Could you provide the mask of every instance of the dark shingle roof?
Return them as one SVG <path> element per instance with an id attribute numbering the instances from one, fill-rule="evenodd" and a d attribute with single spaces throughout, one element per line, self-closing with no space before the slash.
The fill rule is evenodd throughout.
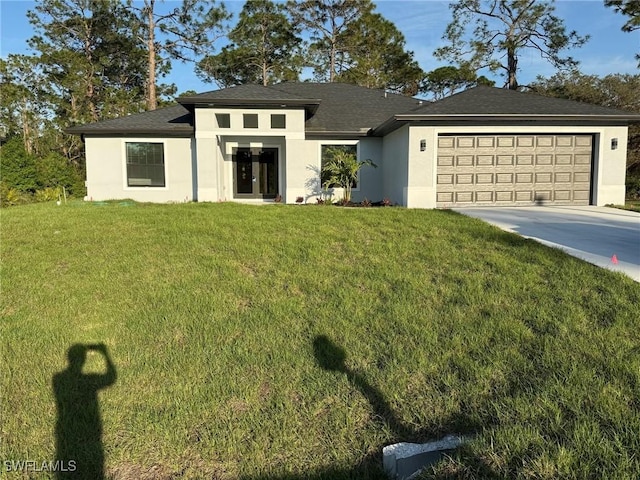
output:
<path id="1" fill-rule="evenodd" d="M 363 135 L 395 113 L 406 111 L 418 105 L 418 100 L 408 97 L 379 90 L 338 83 L 322 83 L 293 82 L 267 86 L 248 84 L 177 99 L 180 105 L 106 121 L 69 128 L 66 132 L 80 134 L 160 134 L 189 136 L 193 134 L 193 124 L 190 111 L 196 106 L 265 106 L 269 105 L 303 107 L 308 111 L 307 120 L 305 125 L 307 133 L 320 135 L 336 133 Z"/>
<path id="2" fill-rule="evenodd" d="M 120 134 L 160 134 L 164 135 L 188 137 L 193 135 L 194 131 L 191 114 L 188 109 L 181 105 L 172 106 L 142 113 L 69 128 L 65 131 L 74 134 L 93 134 L 97 135 Z"/>
<path id="3" fill-rule="evenodd" d="M 376 89 L 371 89 L 343 83 L 309 83 L 305 82 L 295 83 L 291 82 L 274 85 L 270 87 L 297 96 L 320 98 L 321 102 L 316 113 L 306 123 L 306 133 L 341 132 L 365 132 L 375 127 L 394 114 L 411 109 L 420 103 L 417 99 L 392 93 L 385 94 L 384 90 Z"/>
<path id="4" fill-rule="evenodd" d="M 629 115 L 631 112 L 563 99 L 544 96 L 533 93 L 526 93 L 500 88 L 484 86 L 478 86 L 432 103 L 428 103 L 404 113 L 432 115 L 603 115 L 607 116 L 616 115 Z"/>
<path id="5" fill-rule="evenodd" d="M 562 120 L 640 122 L 640 115 L 620 110 L 561 99 L 491 87 L 479 86 L 435 102 L 427 102 L 396 94 L 342 83 L 320 83 L 292 82 L 268 86 L 254 85 L 243 85 L 178 99 L 180 105 L 106 121 L 69 128 L 66 132 L 78 134 L 141 134 L 179 136 L 192 136 L 194 132 L 192 114 L 193 106 L 290 106 L 307 109 L 306 133 L 310 135 L 365 135 L 372 129 L 373 135 L 384 135 L 406 122 L 469 121 L 505 121 L 543 119 L 548 120 Z"/>
<path id="6" fill-rule="evenodd" d="M 420 106 L 391 116 L 372 131 L 373 135 L 382 136 L 409 122 L 418 122 L 432 124 L 443 122 L 494 122 L 507 123 L 516 121 L 575 122 L 615 122 L 619 124 L 627 124 L 631 122 L 640 122 L 640 115 L 632 112 L 530 93 L 526 93 L 486 86 L 478 86 L 435 102 L 425 102 Z"/>

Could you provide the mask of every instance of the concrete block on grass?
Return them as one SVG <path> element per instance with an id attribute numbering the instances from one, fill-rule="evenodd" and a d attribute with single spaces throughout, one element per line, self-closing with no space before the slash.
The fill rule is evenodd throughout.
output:
<path id="1" fill-rule="evenodd" d="M 403 442 L 387 446 L 383 448 L 383 467 L 392 479 L 401 480 L 406 480 L 426 467 L 435 463 L 441 459 L 442 455 L 455 449 L 465 442 L 465 438 L 457 435 L 449 435 L 439 440 L 422 444 L 409 443 Z"/>

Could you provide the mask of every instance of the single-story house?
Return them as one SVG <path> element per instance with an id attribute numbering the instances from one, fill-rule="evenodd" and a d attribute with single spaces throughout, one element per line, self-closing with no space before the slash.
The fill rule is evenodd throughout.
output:
<path id="1" fill-rule="evenodd" d="M 68 132 L 82 135 L 86 148 L 87 198 L 99 200 L 128 198 L 144 202 L 225 201 L 267 202 L 277 198 L 287 203 L 312 202 L 324 195 L 321 179 L 322 162 L 335 147 L 354 152 L 359 159 L 370 159 L 378 168 L 364 167 L 353 190 L 354 201 L 387 199 L 396 204 L 417 208 L 487 205 L 495 206 L 545 204 L 599 205 L 624 203 L 628 122 L 640 122 L 640 115 L 604 107 L 480 85 L 436 102 L 431 102 L 347 84 L 301 82 L 266 86 L 242 85 L 178 99 L 178 105 L 116 119 L 70 128 Z M 342 198 L 340 189 L 331 188 L 334 199 Z"/>

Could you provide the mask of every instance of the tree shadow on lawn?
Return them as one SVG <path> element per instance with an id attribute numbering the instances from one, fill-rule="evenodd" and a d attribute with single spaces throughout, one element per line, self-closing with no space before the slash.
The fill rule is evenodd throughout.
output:
<path id="1" fill-rule="evenodd" d="M 104 455 L 102 443 L 102 424 L 98 396 L 98 391 L 114 384 L 117 376 L 115 367 L 104 344 L 89 345 L 75 344 L 67 351 L 68 365 L 66 369 L 54 375 L 52 383 L 57 405 L 56 440 L 56 479 L 60 480 L 68 478 L 94 480 L 104 480 Z M 104 374 L 86 374 L 82 371 L 87 358 L 87 354 L 92 351 L 97 352 L 103 356 L 107 368 Z"/>
<path id="2" fill-rule="evenodd" d="M 383 422 L 393 434 L 394 442 L 414 442 L 418 443 L 433 440 L 438 433 L 428 429 L 418 430 L 412 428 L 405 424 L 395 413 L 379 389 L 369 383 L 363 375 L 348 368 L 345 362 L 347 355 L 344 349 L 332 341 L 325 335 L 315 336 L 313 343 L 314 353 L 317 364 L 324 370 L 334 372 L 345 375 L 351 384 L 367 399 L 374 411 L 375 416 Z M 382 448 L 391 442 L 379 446 L 374 453 L 366 455 L 357 465 L 345 468 L 325 468 L 300 474 L 290 473 L 260 474 L 240 477 L 244 480 L 300 480 L 304 479 L 319 480 L 336 480 L 359 479 L 381 480 L 389 478 L 382 467 Z M 443 420 L 442 425 L 451 432 L 463 429 L 468 432 L 479 431 L 482 427 L 464 414 L 460 414 Z"/>

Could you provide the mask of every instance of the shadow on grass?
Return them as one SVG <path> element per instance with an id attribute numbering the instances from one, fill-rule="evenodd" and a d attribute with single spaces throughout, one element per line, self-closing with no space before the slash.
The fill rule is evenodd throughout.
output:
<path id="1" fill-rule="evenodd" d="M 116 369 L 109 356 L 105 344 L 90 345 L 75 344 L 67 351 L 68 367 L 53 377 L 53 388 L 57 405 L 56 440 L 56 457 L 57 465 L 56 480 L 71 478 L 78 479 L 104 480 L 104 455 L 102 443 L 102 425 L 98 397 L 98 391 L 112 385 L 116 380 Z M 95 351 L 103 356 L 106 366 L 106 372 L 102 374 L 86 374 L 82 372 L 89 351 Z"/>
<path id="2" fill-rule="evenodd" d="M 325 370 L 344 374 L 351 384 L 360 391 L 368 401 L 374 411 L 374 416 L 384 422 L 393 435 L 394 441 L 415 442 L 424 442 L 432 439 L 441 433 L 428 429 L 415 429 L 410 427 L 397 417 L 391 406 L 385 399 L 381 391 L 369 383 L 363 375 L 348 368 L 345 362 L 347 357 L 346 351 L 326 336 L 321 335 L 314 337 L 313 346 L 315 359 L 318 365 Z M 343 480 L 358 479 L 381 480 L 389 478 L 382 466 L 382 449 L 385 444 L 376 449 L 375 453 L 367 455 L 356 465 L 350 467 L 340 468 L 329 467 L 301 474 L 289 473 L 276 473 L 245 476 L 242 480 Z M 443 426 L 452 431 L 462 430 L 469 431 L 477 431 L 482 428 L 465 415 L 459 415 L 454 418 L 444 419 Z"/>

